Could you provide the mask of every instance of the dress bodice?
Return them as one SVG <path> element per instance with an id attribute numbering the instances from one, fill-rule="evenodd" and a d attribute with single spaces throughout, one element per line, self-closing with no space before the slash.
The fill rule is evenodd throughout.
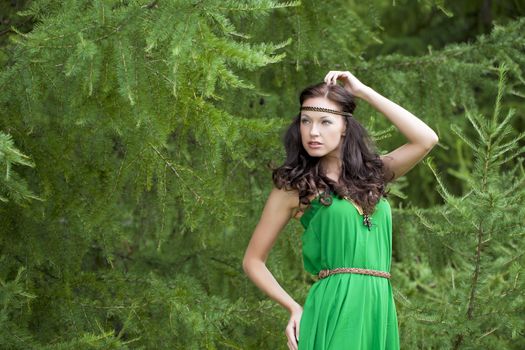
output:
<path id="1" fill-rule="evenodd" d="M 303 245 L 303 260 L 305 269 L 312 274 L 316 274 L 322 269 L 330 269 L 338 267 L 357 267 L 381 270 L 389 273 L 391 260 L 391 236 L 392 228 L 390 203 L 383 196 L 376 205 L 374 212 L 370 215 L 372 222 L 371 230 L 363 224 L 363 217 L 353 203 L 336 195 L 332 195 L 332 203 L 328 206 L 323 205 L 318 197 L 314 198 L 299 220 L 305 229 L 301 238 Z"/>

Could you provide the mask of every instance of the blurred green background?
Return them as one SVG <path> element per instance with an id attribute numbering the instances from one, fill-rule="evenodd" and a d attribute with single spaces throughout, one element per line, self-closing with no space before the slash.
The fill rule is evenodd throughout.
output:
<path id="1" fill-rule="evenodd" d="M 289 317 L 286 311 L 259 291 L 242 270 L 242 257 L 272 185 L 270 168 L 284 161 L 282 134 L 299 108 L 298 94 L 305 86 L 321 81 L 329 70 L 349 70 L 363 82 L 416 115 L 438 133 L 440 141 L 426 159 L 392 185 L 389 199 L 393 209 L 393 247 L 392 280 L 403 349 L 525 349 L 524 234 L 525 40 L 524 1 L 467 1 L 394 0 L 352 1 L 190 0 L 150 1 L 14 0 L 0 2 L 0 349 L 287 349 L 284 330 Z M 268 267 L 287 292 L 301 304 L 315 279 L 302 269 L 300 223 L 292 220 L 280 236 L 267 260 Z M 385 118 L 360 100 L 354 115 L 371 133 L 383 154 L 407 142 Z"/>

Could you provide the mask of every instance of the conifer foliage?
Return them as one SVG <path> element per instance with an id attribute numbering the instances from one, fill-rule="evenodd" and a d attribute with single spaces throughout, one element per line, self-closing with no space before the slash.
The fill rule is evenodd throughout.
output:
<path id="1" fill-rule="evenodd" d="M 523 252 L 525 248 L 523 219 L 525 215 L 525 181 L 523 159 L 525 147 L 519 143 L 525 136 L 525 131 L 515 136 L 511 123 L 516 112 L 512 108 L 506 113 L 500 108 L 505 88 L 506 65 L 499 66 L 499 83 L 492 116 L 487 116 L 475 111 L 467 110 L 465 116 L 475 132 L 475 138 L 467 135 L 453 123 L 450 128 L 473 152 L 473 166 L 465 180 L 469 188 L 468 192 L 461 196 L 450 194 L 431 161 L 428 162 L 439 184 L 438 191 L 445 201 L 444 205 L 436 207 L 428 213 L 418 210 L 414 212 L 421 220 L 414 233 L 419 241 L 419 247 L 426 247 L 423 253 L 413 251 L 422 259 L 413 265 L 408 260 L 398 265 L 403 278 L 416 280 L 406 283 L 413 286 L 399 294 L 408 293 L 403 302 L 406 343 L 409 348 L 470 349 L 518 349 L 525 346 L 523 334 L 525 322 L 522 316 L 525 312 L 524 281 L 523 277 L 525 258 Z"/>
<path id="2" fill-rule="evenodd" d="M 329 69 L 351 70 L 363 81 L 420 116 L 439 134 L 440 142 L 427 166 L 418 166 L 393 186 L 394 236 L 393 280 L 403 349 L 524 348 L 523 252 L 524 181 L 523 156 L 523 113 L 524 19 L 512 20 L 469 43 L 458 43 L 410 56 L 400 53 L 381 53 L 377 46 L 384 40 L 391 14 L 407 12 L 407 3 L 382 0 L 370 2 L 320 1 L 226 0 L 39 0 L 29 1 L 8 30 L 9 39 L 0 43 L 0 278 L 0 349 L 286 349 L 285 326 L 288 314 L 259 291 L 244 275 L 241 265 L 243 253 L 271 187 L 269 164 L 283 161 L 280 133 L 297 111 L 297 94 L 305 85 L 320 81 Z M 300 225 L 291 221 L 278 240 L 267 263 L 274 276 L 300 304 L 314 280 L 301 269 Z M 355 113 L 385 152 L 404 142 L 388 123 L 362 103 Z M 425 15 L 453 17 L 444 1 L 425 1 L 409 4 Z M 495 90 L 495 70 L 501 74 Z"/>
<path id="3" fill-rule="evenodd" d="M 278 51 L 289 42 L 260 42 L 237 30 L 230 20 L 254 20 L 297 3 L 269 1 L 65 1 L 43 0 L 30 2 L 20 14 L 36 21 L 31 32 L 12 35 L 3 63 L 0 85 L 6 87 L 0 97 L 0 133 L 1 199 L 9 201 L 0 208 L 1 244 L 2 317 L 0 321 L 0 348 L 21 349 L 44 347 L 66 349 L 93 348 L 170 348 L 193 349 L 244 346 L 239 332 L 252 308 L 228 293 L 232 283 L 214 282 L 212 274 L 217 265 L 227 267 L 226 274 L 240 276 L 240 263 L 221 255 L 216 243 L 230 233 L 233 220 L 239 216 L 232 198 L 240 194 L 226 189 L 237 181 L 240 187 L 247 171 L 256 165 L 247 154 L 270 141 L 261 136 L 276 128 L 279 123 L 239 117 L 217 106 L 221 89 L 249 89 L 253 84 L 238 77 L 237 70 L 250 71 L 280 60 L 284 55 Z M 25 207 L 17 205 L 34 197 L 30 190 L 43 199 Z"/>

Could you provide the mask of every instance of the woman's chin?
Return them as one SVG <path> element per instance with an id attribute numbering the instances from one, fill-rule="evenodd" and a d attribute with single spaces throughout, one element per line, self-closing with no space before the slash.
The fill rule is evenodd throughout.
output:
<path id="1" fill-rule="evenodd" d="M 319 150 L 309 150 L 307 149 L 306 151 L 310 157 L 321 157 L 325 155 L 325 152 L 323 152 Z"/>

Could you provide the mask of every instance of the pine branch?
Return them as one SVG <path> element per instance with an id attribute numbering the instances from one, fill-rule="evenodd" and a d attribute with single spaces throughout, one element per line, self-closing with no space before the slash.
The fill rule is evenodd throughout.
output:
<path id="1" fill-rule="evenodd" d="M 193 190 L 193 188 L 188 185 L 181 176 L 175 167 L 159 152 L 155 146 L 150 143 L 150 146 L 155 152 L 166 164 L 175 174 L 180 180 L 183 185 L 191 192 L 199 203 L 203 203 L 203 200 L 199 194 Z"/>

